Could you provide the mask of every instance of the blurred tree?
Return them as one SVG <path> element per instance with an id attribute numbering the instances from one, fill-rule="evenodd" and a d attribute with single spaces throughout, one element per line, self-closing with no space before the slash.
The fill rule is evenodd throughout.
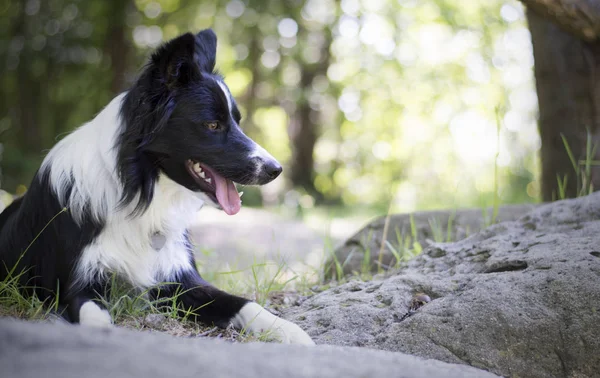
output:
<path id="1" fill-rule="evenodd" d="M 129 42 L 131 33 L 126 22 L 128 12 L 134 11 L 131 1 L 116 1 L 96 2 L 77 0 L 29 0 L 3 2 L 0 6 L 0 63 L 4 74 L 0 76 L 0 94 L 3 100 L 0 106 L 0 130 L 4 148 L 2 161 L 3 173 L 1 186 L 13 192 L 19 183 L 27 185 L 41 162 L 45 151 L 55 144 L 57 137 L 88 120 L 117 93 L 125 87 L 124 77 L 131 49 Z"/>
<path id="2" fill-rule="evenodd" d="M 330 64 L 330 57 L 329 50 L 332 40 L 332 32 L 328 25 L 311 20 L 304 19 L 300 24 L 297 34 L 300 43 L 303 47 L 293 58 L 301 65 L 298 89 L 299 95 L 294 102 L 288 101 L 285 107 L 290 117 L 288 131 L 291 147 L 290 169 L 289 178 L 293 187 L 301 188 L 319 201 L 323 199 L 322 194 L 315 188 L 314 181 L 315 177 L 314 170 L 314 152 L 316 143 L 320 133 L 320 108 L 311 103 L 311 98 L 314 93 L 314 83 L 316 79 L 325 77 Z M 302 8 L 293 6 L 288 2 L 288 14 L 302 20 L 300 12 Z M 281 26 L 285 35 L 286 23 L 294 22 L 291 18 L 287 18 Z"/>
<path id="3" fill-rule="evenodd" d="M 112 76 L 110 84 L 110 91 L 113 93 L 119 93 L 127 88 L 126 74 L 130 64 L 130 57 L 132 50 L 130 39 L 131 32 L 127 25 L 127 16 L 134 11 L 133 4 L 129 1 L 108 1 L 107 4 L 108 21 L 106 39 L 103 47 L 108 62 L 112 68 Z"/>
<path id="4" fill-rule="evenodd" d="M 531 33 L 535 63 L 535 74 L 539 105 L 539 130 L 541 138 L 541 191 L 544 202 L 558 198 L 558 181 L 567 178 L 566 197 L 575 197 L 580 189 L 591 182 L 595 190 L 600 189 L 600 166 L 591 166 L 591 177 L 582 174 L 577 184 L 576 173 L 565 148 L 561 135 L 564 136 L 578 162 L 586 159 L 586 152 L 589 148 L 588 143 L 588 130 L 590 136 L 593 156 L 588 156 L 595 161 L 600 160 L 600 2 L 587 0 L 563 1 L 521 0 L 528 6 L 527 17 Z M 579 165 L 578 170 L 584 169 Z"/>

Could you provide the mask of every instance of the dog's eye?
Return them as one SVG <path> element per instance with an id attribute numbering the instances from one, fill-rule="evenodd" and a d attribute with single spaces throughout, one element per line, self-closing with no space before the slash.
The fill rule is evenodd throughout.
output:
<path id="1" fill-rule="evenodd" d="M 219 123 L 215 121 L 210 121 L 212 122 L 207 122 L 205 123 L 206 127 L 212 131 L 218 130 L 220 127 Z"/>

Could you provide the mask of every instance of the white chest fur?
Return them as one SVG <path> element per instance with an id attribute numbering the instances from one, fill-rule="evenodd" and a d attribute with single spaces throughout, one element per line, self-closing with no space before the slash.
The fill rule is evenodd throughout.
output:
<path id="1" fill-rule="evenodd" d="M 176 272 L 191 269 L 185 236 L 186 229 L 204 203 L 204 195 L 191 192 L 163 175 L 159 178 L 151 205 L 140 217 L 128 218 L 131 208 L 108 213 L 105 227 L 95 241 L 84 250 L 78 265 L 78 276 L 85 281 L 92 282 L 99 278 L 115 273 L 139 287 L 147 287 L 170 279 Z M 157 234 L 161 240 L 157 244 Z"/>

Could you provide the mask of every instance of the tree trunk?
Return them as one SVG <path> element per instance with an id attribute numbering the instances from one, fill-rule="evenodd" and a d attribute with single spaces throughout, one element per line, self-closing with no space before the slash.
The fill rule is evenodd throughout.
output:
<path id="1" fill-rule="evenodd" d="M 528 8 L 536 12 L 543 17 L 584 40 L 590 42 L 598 41 L 600 38 L 600 3 L 596 0 L 521 0 Z"/>
<path id="2" fill-rule="evenodd" d="M 586 160 L 587 129 L 591 133 L 592 144 L 597 143 L 598 148 L 593 159 L 600 161 L 600 44 L 596 42 L 586 42 L 571 34 L 529 9 L 527 9 L 527 17 L 531 34 L 535 64 L 535 75 L 539 106 L 539 130 L 542 142 L 541 148 L 542 180 L 541 190 L 544 201 L 550 201 L 558 197 L 557 175 L 560 179 L 567 175 L 566 197 L 575 197 L 578 192 L 576 174 L 561 138 L 561 133 L 565 137 L 576 160 Z M 593 167 L 591 172 L 593 187 L 600 188 L 600 167 Z"/>
<path id="3" fill-rule="evenodd" d="M 127 11 L 132 2 L 123 0 L 121 1 L 110 2 L 112 5 L 108 7 L 109 13 L 109 29 L 106 40 L 104 50 L 106 55 L 110 58 L 112 78 L 111 77 L 110 89 L 113 94 L 118 94 L 129 86 L 125 76 L 128 65 L 131 47 L 128 40 L 127 35 L 128 30 L 126 22 Z"/>
<path id="4" fill-rule="evenodd" d="M 311 109 L 307 98 L 303 95 L 300 101 L 291 117 L 288 130 L 291 144 L 291 150 L 292 154 L 290 162 L 290 173 L 289 177 L 294 187 L 303 187 L 311 196 L 315 194 L 313 182 L 314 162 L 313 155 L 314 149 L 317 139 L 317 134 L 316 125 L 311 120 Z M 302 74 L 300 85 L 303 93 L 307 93 L 311 84 L 315 76 L 315 72 L 311 70 L 304 70 Z"/>
<path id="5" fill-rule="evenodd" d="M 314 185 L 314 150 L 319 134 L 319 126 L 315 120 L 315 115 L 310 115 L 316 110 L 312 110 L 309 103 L 308 95 L 312 90 L 312 83 L 315 77 L 325 74 L 329 64 L 329 49 L 331 42 L 331 37 L 328 31 L 324 31 L 326 38 L 321 49 L 321 59 L 317 64 L 308 65 L 303 67 L 300 85 L 302 95 L 294 113 L 291 116 L 288 132 L 290 138 L 292 155 L 290 162 L 290 173 L 289 177 L 291 182 L 294 187 L 301 187 L 318 200 L 322 200 L 322 195 L 316 189 Z"/>
<path id="6" fill-rule="evenodd" d="M 249 51 L 247 59 L 250 63 L 251 79 L 245 94 L 240 98 L 246 107 L 246 118 L 244 122 L 245 133 L 253 137 L 258 137 L 261 131 L 254 123 L 253 116 L 258 107 L 257 94 L 257 88 L 262 78 L 260 70 L 260 59 L 261 51 L 260 42 L 262 39 L 260 29 L 256 26 L 249 28 L 248 32 L 251 36 L 249 44 Z"/>

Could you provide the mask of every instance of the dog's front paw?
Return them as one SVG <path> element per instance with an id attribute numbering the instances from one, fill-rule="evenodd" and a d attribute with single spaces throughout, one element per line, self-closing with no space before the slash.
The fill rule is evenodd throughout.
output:
<path id="1" fill-rule="evenodd" d="M 283 343 L 289 344 L 316 345 L 309 335 L 296 324 L 281 318 L 276 317 L 276 320 L 271 328 L 272 335 L 276 338 Z"/>
<path id="2" fill-rule="evenodd" d="M 81 307 L 79 311 L 79 323 L 83 326 L 102 327 L 104 328 L 112 326 L 112 320 L 110 315 L 107 310 L 102 308 L 92 301 L 86 301 Z"/>
<path id="3" fill-rule="evenodd" d="M 245 305 L 233 319 L 234 326 L 248 331 L 254 333 L 261 333 L 266 332 L 270 336 L 285 344 L 315 345 L 314 341 L 310 337 L 310 336 L 297 325 L 291 322 L 274 315 L 256 303 L 250 302 Z"/>

